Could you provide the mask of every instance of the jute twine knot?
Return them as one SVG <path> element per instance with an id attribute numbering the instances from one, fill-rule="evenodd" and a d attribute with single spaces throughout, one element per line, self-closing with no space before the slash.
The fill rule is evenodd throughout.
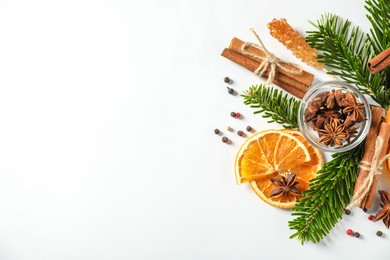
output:
<path id="1" fill-rule="evenodd" d="M 244 54 L 250 57 L 255 58 L 261 59 L 262 61 L 259 66 L 253 73 L 261 77 L 269 68 L 268 78 L 265 83 L 266 87 L 269 83 L 271 83 L 275 76 L 277 66 L 278 67 L 293 75 L 302 75 L 303 69 L 299 65 L 292 63 L 283 61 L 279 59 L 272 53 L 267 50 L 260 38 L 253 28 L 250 28 L 250 31 L 254 34 L 258 41 L 259 41 L 260 45 L 254 43 L 246 42 L 242 45 L 241 50 Z M 264 55 L 258 55 L 251 53 L 246 50 L 250 46 L 256 48 L 264 52 Z M 294 68 L 287 68 L 286 65 L 292 66 Z"/>
<path id="2" fill-rule="evenodd" d="M 364 170 L 368 171 L 367 177 L 365 179 L 362 184 L 354 195 L 351 202 L 345 209 L 350 209 L 355 206 L 358 206 L 369 192 L 375 176 L 383 174 L 383 164 L 386 160 L 390 158 L 390 153 L 379 159 L 379 153 L 380 155 L 383 145 L 384 141 L 382 137 L 378 136 L 376 140 L 375 147 L 375 151 L 373 156 L 372 163 L 365 161 L 361 161 L 359 167 Z"/>

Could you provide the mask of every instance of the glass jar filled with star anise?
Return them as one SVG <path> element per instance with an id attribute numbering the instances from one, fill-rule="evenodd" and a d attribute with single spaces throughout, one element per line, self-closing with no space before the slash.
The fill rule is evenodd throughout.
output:
<path id="1" fill-rule="evenodd" d="M 339 152 L 346 151 L 355 147 L 364 140 L 368 132 L 371 122 L 371 111 L 368 102 L 362 93 L 355 87 L 346 83 L 338 81 L 330 81 L 311 87 L 303 98 L 299 110 L 298 121 L 300 130 L 306 139 L 316 147 L 328 152 Z"/>

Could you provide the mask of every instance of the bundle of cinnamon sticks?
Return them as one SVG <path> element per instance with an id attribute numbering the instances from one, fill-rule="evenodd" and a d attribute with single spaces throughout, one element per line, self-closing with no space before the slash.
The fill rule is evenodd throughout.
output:
<path id="1" fill-rule="evenodd" d="M 285 70 L 277 66 L 275 76 L 272 81 L 275 84 L 298 98 L 302 98 L 307 91 L 307 90 L 311 85 L 313 81 L 314 75 L 308 72 L 304 71 L 299 75 L 294 75 Z M 241 40 L 237 38 L 233 38 L 230 44 L 229 48 L 224 49 L 221 55 L 226 58 L 240 65 L 253 72 L 258 68 L 263 61 L 261 59 L 253 57 L 252 55 L 248 55 L 242 51 L 242 46 L 246 43 Z M 248 46 L 246 51 L 257 56 L 263 56 L 265 55 L 263 51 L 259 49 L 252 46 Z M 268 69 L 261 77 L 267 78 L 269 73 Z M 292 68 L 291 64 L 285 66 L 288 67 Z"/>
<path id="2" fill-rule="evenodd" d="M 384 121 L 382 123 L 382 118 L 383 108 L 379 107 L 372 107 L 372 119 L 370 129 L 366 138 L 363 157 L 362 156 L 361 162 L 372 164 L 373 163 L 374 155 L 377 149 L 381 151 L 377 151 L 379 159 L 383 158 L 386 154 L 388 150 L 388 146 L 390 138 L 390 109 L 387 111 L 386 116 Z M 373 180 L 368 192 L 358 206 L 363 209 L 370 209 L 376 189 L 379 177 L 379 175 L 374 175 Z M 362 167 L 359 171 L 357 180 L 355 184 L 354 195 L 360 190 L 362 185 L 364 185 L 364 182 L 370 173 L 369 169 Z M 376 147 L 378 138 L 382 138 L 383 144 L 381 147 Z"/>
<path id="3" fill-rule="evenodd" d="M 375 153 L 377 152 L 380 158 L 382 158 L 387 154 L 389 145 L 390 135 L 390 108 L 386 113 L 385 119 L 382 123 L 382 115 L 384 111 L 382 107 L 372 107 L 372 117 L 371 126 L 365 141 L 364 153 L 360 163 L 368 163 L 372 165 Z M 369 59 L 368 66 L 370 72 L 374 74 L 379 72 L 390 66 L 390 48 L 388 48 L 382 52 L 370 60 Z M 358 206 L 363 209 L 370 209 L 376 189 L 379 177 L 379 175 L 375 175 L 367 193 Z M 364 185 L 365 180 L 369 177 L 370 170 L 364 167 L 359 169 L 358 177 L 355 184 L 354 193 L 354 198 Z M 382 138 L 384 144 L 380 147 L 377 147 L 377 138 Z M 379 149 L 380 151 L 375 151 Z"/>

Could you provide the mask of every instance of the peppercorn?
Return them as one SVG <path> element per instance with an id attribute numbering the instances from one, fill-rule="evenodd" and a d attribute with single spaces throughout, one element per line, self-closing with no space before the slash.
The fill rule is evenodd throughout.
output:
<path id="1" fill-rule="evenodd" d="M 236 113 L 234 112 L 232 112 L 230 113 L 231 117 L 236 117 Z"/>
<path id="2" fill-rule="evenodd" d="M 232 130 L 234 129 L 229 126 L 227 126 L 226 129 L 227 130 L 231 132 L 232 131 L 234 131 Z"/>
<path id="3" fill-rule="evenodd" d="M 236 118 L 240 118 L 241 116 L 241 115 L 238 111 L 235 115 Z"/>
<path id="4" fill-rule="evenodd" d="M 250 132 L 253 130 L 251 126 L 247 126 L 246 129 L 249 133 Z"/>
<path id="5" fill-rule="evenodd" d="M 346 209 L 345 212 L 346 215 L 350 215 L 351 213 L 352 212 L 348 209 Z"/>
<path id="6" fill-rule="evenodd" d="M 346 231 L 347 235 L 352 235 L 355 233 L 350 229 L 349 229 Z"/>
<path id="7" fill-rule="evenodd" d="M 223 143 L 228 143 L 229 139 L 227 137 L 223 137 L 222 140 Z"/>
<path id="8" fill-rule="evenodd" d="M 368 218 L 368 220 L 372 221 L 373 219 L 374 221 L 374 215 L 370 215 Z"/>
<path id="9" fill-rule="evenodd" d="M 240 136 L 243 136 L 244 134 L 244 132 L 240 130 L 236 133 Z"/>
<path id="10" fill-rule="evenodd" d="M 361 209 L 365 212 L 367 212 L 368 209 L 366 208 Z"/>
<path id="11" fill-rule="evenodd" d="M 228 93 L 232 95 L 235 94 L 235 90 L 231 88 L 227 87 L 228 91 Z"/>
<path id="12" fill-rule="evenodd" d="M 359 232 L 355 232 L 354 235 L 357 239 L 358 238 L 360 237 L 360 233 Z"/>
<path id="13" fill-rule="evenodd" d="M 231 83 L 231 79 L 229 77 L 225 77 L 224 80 L 225 83 Z"/>
<path id="14" fill-rule="evenodd" d="M 220 135 L 220 130 L 216 128 L 214 131 L 214 133 L 218 135 L 219 133 Z"/>
<path id="15" fill-rule="evenodd" d="M 383 235 L 383 232 L 381 231 L 377 231 L 376 234 L 379 238 L 380 237 Z"/>

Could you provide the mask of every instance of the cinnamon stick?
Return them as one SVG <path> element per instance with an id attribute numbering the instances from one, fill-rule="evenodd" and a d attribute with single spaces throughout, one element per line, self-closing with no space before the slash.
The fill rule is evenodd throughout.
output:
<path id="1" fill-rule="evenodd" d="M 390 136 L 390 123 L 384 122 L 380 124 L 380 130 L 378 136 L 379 137 L 383 138 L 383 145 L 379 154 L 378 159 L 382 158 L 386 155 Z M 373 182 L 369 190 L 369 191 L 362 201 L 361 206 L 366 209 L 370 208 L 373 200 L 376 189 L 377 184 L 379 179 L 379 175 L 375 175 L 373 179 Z"/>
<path id="2" fill-rule="evenodd" d="M 259 67 L 260 63 L 254 60 L 234 51 L 230 49 L 225 48 L 221 54 L 221 56 L 222 56 L 236 63 L 253 72 Z M 305 92 L 293 86 L 281 81 L 280 77 L 275 77 L 272 82 L 296 97 L 301 98 L 304 96 Z M 266 74 L 265 72 L 262 77 L 268 78 L 268 73 L 266 70 Z"/>
<path id="3" fill-rule="evenodd" d="M 390 172 L 388 160 L 390 160 L 389 158 L 384 164 L 384 169 L 387 174 L 390 174 Z M 384 121 L 388 123 L 390 123 L 390 109 L 388 109 L 385 116 L 385 120 Z M 390 154 L 390 140 L 388 144 L 388 149 L 387 154 Z"/>
<path id="4" fill-rule="evenodd" d="M 381 151 L 379 155 L 379 158 L 383 158 L 387 153 L 388 148 L 389 146 L 390 132 L 390 109 L 388 109 L 386 113 L 385 120 L 381 123 L 379 132 L 378 137 L 384 138 L 383 139 L 383 145 L 381 149 Z M 377 174 L 374 178 L 373 182 L 368 193 L 362 202 L 363 206 L 368 209 L 371 205 L 376 189 L 376 188 L 379 178 Z M 385 163 L 385 165 L 384 169 L 386 170 L 387 166 L 386 167 L 387 163 Z"/>
<path id="5" fill-rule="evenodd" d="M 276 69 L 276 77 L 280 77 L 281 81 L 291 85 L 293 85 L 299 88 L 303 91 L 306 91 L 308 87 L 310 87 L 314 79 L 314 75 L 308 72 L 304 71 L 299 75 L 295 75 L 288 72 L 278 67 Z M 236 52 L 248 56 L 243 53 L 241 49 L 245 42 L 235 37 L 231 41 L 229 48 L 230 49 Z M 251 46 L 249 46 L 246 48 L 249 53 L 260 56 L 264 56 L 266 54 L 261 50 Z M 261 59 L 252 57 L 248 57 L 256 61 L 260 64 L 262 61 Z M 285 68 L 293 70 L 294 67 L 286 63 Z M 285 81 L 289 80 L 289 82 Z"/>
<path id="6" fill-rule="evenodd" d="M 390 47 L 388 48 L 373 58 L 368 62 L 368 67 L 372 74 L 373 72 L 373 74 L 377 73 L 390 66 Z"/>
<path id="7" fill-rule="evenodd" d="M 390 110 L 389 108 L 386 112 L 385 118 L 384 122 L 390 123 Z"/>
<path id="8" fill-rule="evenodd" d="M 383 108 L 379 107 L 372 107 L 371 109 L 372 115 L 372 119 L 370 128 L 365 141 L 364 153 L 361 161 L 372 162 L 375 150 L 376 139 L 378 135 L 380 127 L 381 120 L 382 118 Z M 361 168 L 360 167 L 357 179 L 355 184 L 354 193 L 356 193 L 360 188 L 364 181 L 367 177 L 369 171 Z M 361 208 L 367 208 L 368 210 L 367 204 L 362 202 L 359 206 Z"/>

